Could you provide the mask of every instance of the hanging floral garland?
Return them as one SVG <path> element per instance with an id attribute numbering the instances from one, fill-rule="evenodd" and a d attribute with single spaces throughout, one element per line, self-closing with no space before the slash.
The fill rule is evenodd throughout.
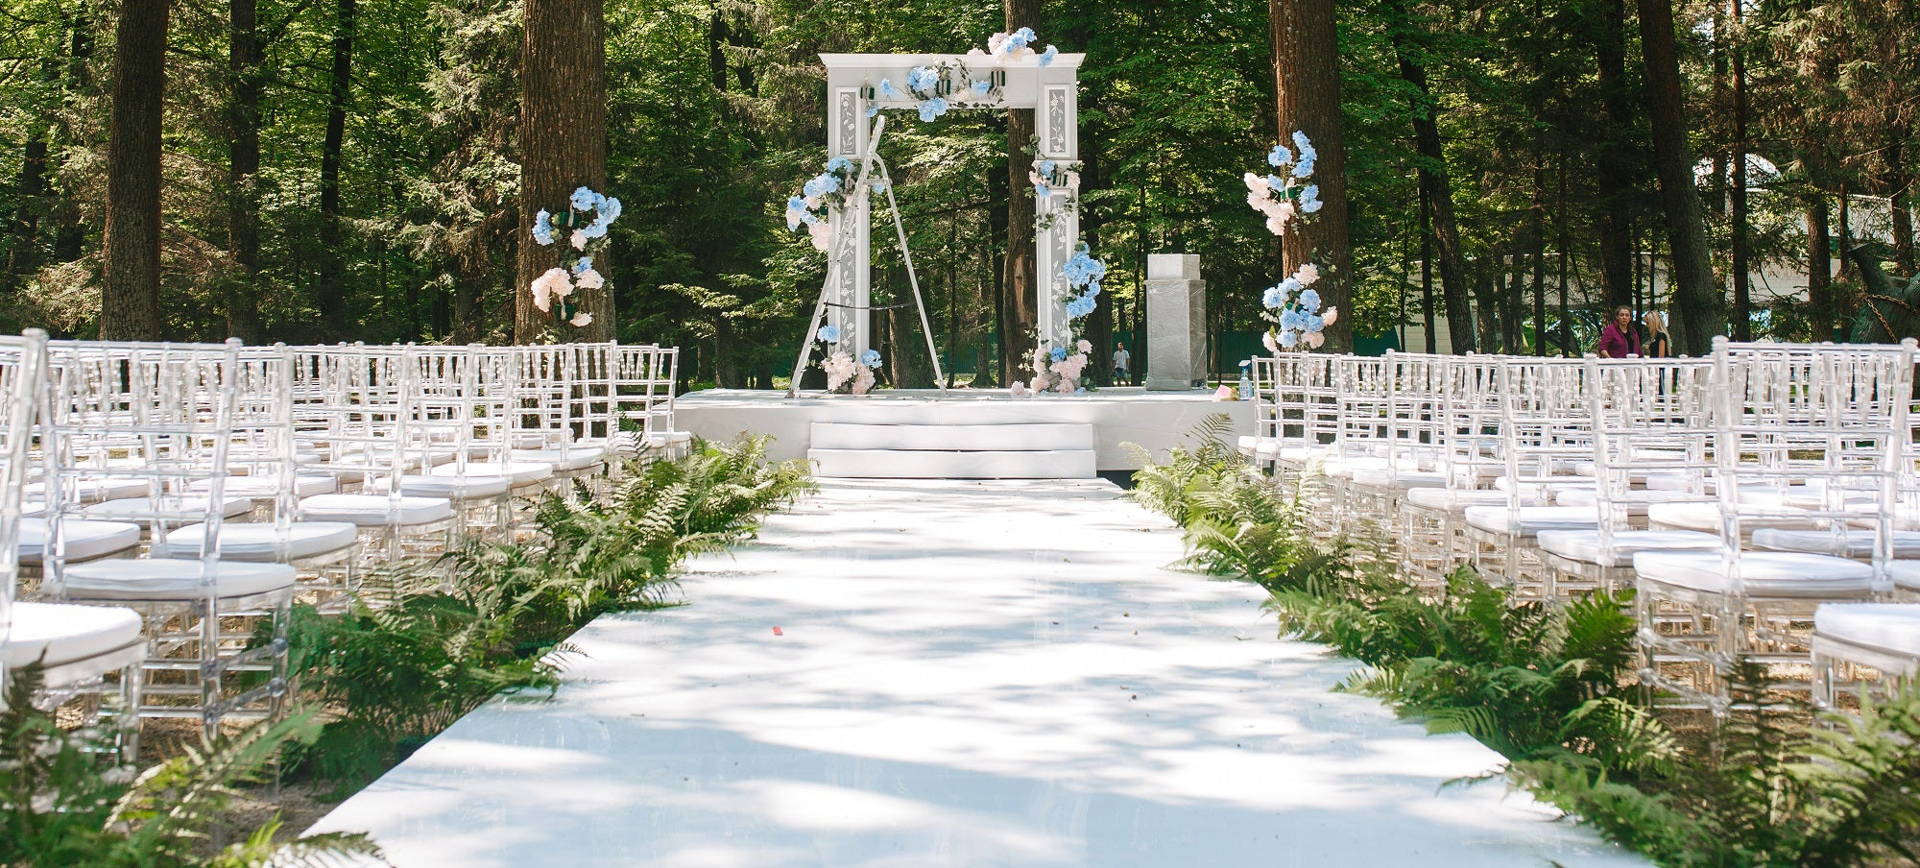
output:
<path id="1" fill-rule="evenodd" d="M 873 373 L 882 366 L 883 361 L 879 351 L 870 348 L 861 353 L 857 359 L 846 349 L 841 346 L 842 334 L 837 325 L 821 325 L 814 337 L 824 344 L 821 365 L 827 376 L 827 391 L 842 392 L 865 396 L 877 382 Z"/>
<path id="2" fill-rule="evenodd" d="M 1248 172 L 1243 175 L 1249 206 L 1266 217 L 1266 228 L 1275 236 L 1283 236 L 1292 223 L 1305 220 L 1322 209 L 1318 186 L 1310 182 L 1315 172 L 1318 154 L 1306 133 L 1296 130 L 1291 137 L 1294 149 L 1278 144 L 1267 154 L 1267 162 L 1272 171 L 1264 175 Z M 1317 348 L 1324 343 L 1323 328 L 1338 320 L 1338 308 L 1323 308 L 1319 292 L 1311 287 L 1321 279 L 1320 268 L 1310 261 L 1302 264 L 1293 275 L 1263 292 L 1261 317 L 1272 324 L 1261 338 L 1268 351 Z"/>
<path id="3" fill-rule="evenodd" d="M 621 200 L 607 196 L 581 185 L 570 195 L 567 210 L 558 214 L 540 210 L 530 231 L 537 244 L 544 247 L 555 245 L 559 233 L 567 233 L 568 244 L 562 248 L 560 265 L 548 270 L 535 279 L 529 287 L 535 309 L 552 314 L 556 323 L 584 328 L 594 320 L 592 314 L 577 305 L 573 297 L 576 289 L 597 290 L 605 288 L 605 277 L 593 268 L 594 254 L 605 244 L 609 228 L 622 214 Z"/>
<path id="4" fill-rule="evenodd" d="M 1083 337 L 1069 337 L 1066 341 L 1045 340 L 1033 354 L 1034 376 L 1030 385 L 1015 381 L 1010 390 L 1016 396 L 1049 391 L 1061 394 L 1070 394 L 1087 390 L 1082 383 L 1092 344 Z M 1097 300 L 1107 268 L 1103 262 L 1092 257 L 1088 246 L 1083 243 L 1062 267 L 1062 273 L 1068 285 L 1069 296 L 1064 305 L 1073 335 L 1078 335 L 1084 330 L 1080 321 L 1097 309 Z"/>

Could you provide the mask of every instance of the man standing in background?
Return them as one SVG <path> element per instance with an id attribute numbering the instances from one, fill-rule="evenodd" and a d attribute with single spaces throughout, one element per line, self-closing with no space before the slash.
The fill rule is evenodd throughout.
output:
<path id="1" fill-rule="evenodd" d="M 1116 385 L 1126 384 L 1131 385 L 1129 368 L 1130 364 L 1130 356 L 1123 343 L 1117 343 L 1112 356 L 1113 376 L 1112 382 Z"/>

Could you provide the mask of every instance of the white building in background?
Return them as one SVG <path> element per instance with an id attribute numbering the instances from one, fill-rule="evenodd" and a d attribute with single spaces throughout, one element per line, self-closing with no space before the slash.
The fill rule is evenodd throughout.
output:
<path id="1" fill-rule="evenodd" d="M 1751 301 L 1753 309 L 1761 312 L 1779 300 L 1805 301 L 1808 293 L 1804 247 L 1807 229 L 1797 204 L 1781 203 L 1782 196 L 1763 186 L 1780 176 L 1777 168 L 1763 157 L 1749 155 L 1750 198 L 1754 205 L 1755 234 L 1790 234 L 1801 242 L 1789 256 L 1765 260 L 1750 272 Z M 1849 195 L 1848 204 L 1849 237 L 1891 243 L 1893 237 L 1890 200 L 1881 196 Z M 1642 294 L 1651 282 L 1650 309 L 1664 311 L 1670 294 L 1668 257 L 1644 252 L 1638 253 Z M 1401 329 L 1401 346 L 1411 351 L 1426 351 L 1423 316 L 1419 315 L 1419 262 L 1414 261 L 1407 270 L 1411 284 L 1407 300 L 1412 322 Z M 1600 299 L 1603 290 L 1591 273 L 1576 272 L 1570 279 L 1569 302 L 1574 307 L 1589 307 Z M 1443 314 L 1439 276 L 1436 268 L 1434 286 L 1436 353 L 1453 352 L 1447 319 Z M 1558 289 L 1550 260 L 1547 291 L 1549 309 L 1558 307 Z M 1830 273 L 1837 277 L 1842 267 L 1842 255 L 1837 249 L 1831 259 Z M 1695 173 L 1702 182 L 1711 175 L 1711 162 L 1701 161 Z M 1733 290 L 1732 275 L 1724 275 L 1723 293 L 1730 303 Z M 1837 248 L 1839 208 L 1832 210 L 1832 236 Z M 1530 320 L 1530 298 L 1521 315 Z"/>

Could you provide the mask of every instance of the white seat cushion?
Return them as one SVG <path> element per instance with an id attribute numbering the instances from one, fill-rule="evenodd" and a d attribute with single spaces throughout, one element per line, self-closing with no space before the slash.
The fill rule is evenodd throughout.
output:
<path id="1" fill-rule="evenodd" d="M 574 444 L 562 449 L 558 447 L 533 450 L 514 450 L 510 453 L 512 461 L 550 464 L 558 471 L 569 471 L 589 468 L 605 463 L 607 453 L 603 447 Z"/>
<path id="2" fill-rule="evenodd" d="M 1246 435 L 1238 438 L 1237 443 L 1239 450 L 1243 453 L 1249 455 L 1263 455 L 1270 456 L 1278 452 L 1280 444 L 1277 438 Z"/>
<path id="3" fill-rule="evenodd" d="M 1614 501 L 1618 505 L 1624 505 L 1630 515 L 1646 515 L 1649 504 L 1680 501 L 1693 497 L 1684 492 L 1649 490 L 1637 490 L 1625 493 L 1622 499 Z M 1598 487 L 1575 486 L 1554 490 L 1555 505 L 1597 507 L 1599 499 Z"/>
<path id="4" fill-rule="evenodd" d="M 1429 508 L 1455 510 L 1473 506 L 1505 506 L 1509 503 L 1507 491 L 1433 488 L 1416 488 L 1408 491 L 1407 500 L 1416 505 Z M 1532 498 L 1521 496 L 1519 503 L 1524 506 L 1537 505 Z"/>
<path id="5" fill-rule="evenodd" d="M 1385 488 L 1395 487 L 1408 489 L 1427 488 L 1442 488 L 1448 483 L 1444 474 L 1437 471 L 1424 471 L 1411 469 L 1404 467 L 1397 471 L 1386 468 L 1363 467 L 1354 469 L 1351 480 L 1356 484 Z"/>
<path id="6" fill-rule="evenodd" d="M 1465 509 L 1465 517 L 1469 525 L 1485 531 L 1522 536 L 1532 536 L 1544 530 L 1574 530 L 1592 528 L 1598 524 L 1595 510 L 1589 507 L 1534 506 L 1511 509 L 1505 506 L 1475 506 Z"/>
<path id="7" fill-rule="evenodd" d="M 1815 633 L 1853 644 L 1867 646 L 1909 656 L 1920 657 L 1920 604 L 1847 603 L 1821 605 L 1815 609 Z"/>
<path id="8" fill-rule="evenodd" d="M 156 558 L 107 560 L 71 567 L 64 572 L 64 592 L 70 596 L 87 599 L 138 600 L 189 600 L 206 594 L 202 579 L 203 562 L 196 560 Z M 217 595 L 224 598 L 240 597 L 292 588 L 298 571 L 286 564 L 224 561 L 214 562 L 213 584 Z"/>
<path id="9" fill-rule="evenodd" d="M 1743 552 L 1738 559 L 1738 566 L 1746 594 L 1758 596 L 1806 598 L 1841 598 L 1863 594 L 1870 590 L 1873 574 L 1871 566 L 1856 561 L 1827 555 L 1780 552 Z M 1732 588 L 1720 551 L 1650 551 L 1636 554 L 1633 559 L 1634 570 L 1643 578 L 1699 591 L 1725 593 Z"/>
<path id="10" fill-rule="evenodd" d="M 1899 587 L 1920 592 L 1920 560 L 1900 560 L 1891 562 L 1886 565 L 1887 573 L 1893 584 Z"/>
<path id="11" fill-rule="evenodd" d="M 13 670 L 41 659 L 49 669 L 108 654 L 139 645 L 141 641 L 142 620 L 139 614 L 128 608 L 27 602 L 12 606 L 10 627 L 0 654 L 0 663 Z"/>
<path id="12" fill-rule="evenodd" d="M 1646 513 L 1650 523 L 1676 528 L 1714 533 L 1721 531 L 1721 506 L 1717 503 L 1686 502 L 1682 503 L 1656 503 L 1649 506 Z M 1796 507 L 1780 505 L 1763 505 L 1755 503 L 1751 512 L 1742 516 L 1743 534 L 1748 527 L 1767 526 L 1795 529 L 1817 528 L 1819 523 L 1815 519 L 1795 520 L 1793 515 L 1807 512 Z M 1743 503 L 1750 502 L 1743 497 Z"/>
<path id="13" fill-rule="evenodd" d="M 218 555 L 222 559 L 240 561 L 274 561 L 282 559 L 298 560 L 340 550 L 353 544 L 357 537 L 357 527 L 351 523 L 324 521 L 300 521 L 291 523 L 287 531 L 284 554 L 279 547 L 280 538 L 274 523 L 225 522 L 219 528 Z M 207 533 L 205 525 L 196 523 L 169 533 L 165 541 L 154 545 L 153 553 L 156 558 L 198 559 L 201 555 L 201 544 Z"/>
<path id="14" fill-rule="evenodd" d="M 1307 464 L 1323 459 L 1328 453 L 1328 446 L 1321 444 L 1313 444 L 1301 443 L 1296 445 L 1282 445 L 1275 456 L 1277 460 L 1295 464 Z"/>
<path id="15" fill-rule="evenodd" d="M 450 499 L 403 495 L 396 501 L 383 494 L 326 494 L 303 499 L 299 505 L 301 519 L 312 521 L 346 522 L 360 526 L 417 525 L 443 520 L 452 517 L 454 513 Z"/>
<path id="16" fill-rule="evenodd" d="M 124 522 L 62 518 L 62 524 L 65 560 L 76 561 L 101 557 L 123 551 L 137 545 L 142 537 L 140 525 Z M 18 528 L 18 550 L 21 563 L 39 563 L 43 558 L 49 537 L 48 519 L 43 518 L 22 518 Z"/>
<path id="17" fill-rule="evenodd" d="M 1537 533 L 1537 545 L 1543 550 L 1570 560 L 1612 568 L 1631 565 L 1633 556 L 1644 551 L 1679 550 L 1718 550 L 1721 544 L 1719 536 L 1689 531 L 1631 530 L 1616 530 L 1611 534 L 1612 546 L 1603 549 L 1599 530 L 1550 530 Z"/>
<path id="18" fill-rule="evenodd" d="M 1875 537 L 1874 532 L 1863 530 L 1850 530 L 1839 536 L 1830 530 L 1797 530 L 1773 528 L 1765 528 L 1752 531 L 1751 539 L 1755 548 L 1776 551 L 1818 553 L 1851 558 L 1869 558 L 1873 556 Z M 1895 531 L 1892 541 L 1893 558 L 1920 558 L 1920 533 Z"/>
<path id="19" fill-rule="evenodd" d="M 504 476 L 407 475 L 400 478 L 400 488 L 404 495 L 447 499 L 455 501 L 477 500 L 495 498 L 506 494 L 513 485 L 513 481 Z M 373 493 L 384 493 L 384 486 L 375 489 Z"/>
<path id="20" fill-rule="evenodd" d="M 84 478 L 63 483 L 61 490 L 64 502 L 81 504 L 128 497 L 144 496 L 151 490 L 152 484 L 148 479 L 99 478 Z M 47 483 L 37 482 L 26 486 L 22 495 L 28 499 L 44 501 L 48 490 Z"/>
<path id="21" fill-rule="evenodd" d="M 1331 455 L 1319 462 L 1319 469 L 1322 474 L 1331 478 L 1349 478 L 1357 469 L 1386 469 L 1391 466 L 1387 459 L 1381 457 L 1361 455 Z"/>
<path id="22" fill-rule="evenodd" d="M 157 519 L 173 525 L 206 520 L 210 500 L 203 495 L 161 499 L 142 497 L 111 500 L 85 506 L 79 511 L 89 518 L 131 522 L 145 526 Z M 223 517 L 234 517 L 250 512 L 254 505 L 253 499 L 245 497 L 225 497 L 221 512 Z"/>
<path id="23" fill-rule="evenodd" d="M 463 468 L 457 462 L 433 468 L 428 475 L 449 477 L 468 476 L 506 476 L 515 487 L 541 481 L 550 478 L 554 472 L 553 465 L 548 463 L 511 461 L 506 463 L 486 461 L 468 461 Z"/>
<path id="24" fill-rule="evenodd" d="M 281 490 L 279 476 L 250 476 L 228 477 L 223 480 L 223 497 L 249 497 L 257 500 L 277 497 Z M 318 474 L 308 475 L 304 474 L 294 477 L 295 497 L 305 497 L 332 492 L 338 490 L 338 482 L 334 476 Z M 189 486 L 189 490 L 203 492 L 211 490 L 212 480 L 200 480 Z"/>

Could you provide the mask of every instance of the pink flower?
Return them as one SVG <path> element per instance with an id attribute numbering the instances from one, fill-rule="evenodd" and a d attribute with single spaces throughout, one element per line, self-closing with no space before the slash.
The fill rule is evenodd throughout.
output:
<path id="1" fill-rule="evenodd" d="M 593 315 L 589 312 L 581 311 L 574 316 L 569 322 L 573 327 L 584 327 L 592 323 L 593 319 Z"/>
<path id="2" fill-rule="evenodd" d="M 574 249 L 579 250 L 584 250 L 588 239 L 583 230 L 577 229 L 572 232 L 570 238 L 570 242 Z"/>
<path id="3" fill-rule="evenodd" d="M 1272 332 L 1269 331 L 1262 334 L 1262 343 L 1270 353 L 1277 355 L 1279 352 L 1279 348 Z"/>
<path id="4" fill-rule="evenodd" d="M 1332 325 L 1338 320 L 1338 311 L 1337 307 L 1328 307 L 1323 315 L 1323 325 Z"/>
<path id="5" fill-rule="evenodd" d="M 830 225 L 824 221 L 820 221 L 808 225 L 811 241 L 814 248 L 824 252 L 829 249 L 832 237 L 832 231 Z"/>
<path id="6" fill-rule="evenodd" d="M 1323 333 L 1315 332 L 1305 334 L 1303 339 L 1309 348 L 1318 348 L 1323 345 L 1324 341 Z"/>
<path id="7" fill-rule="evenodd" d="M 568 273 L 563 269 L 557 267 L 548 270 L 535 280 L 530 287 L 535 307 L 544 312 L 550 311 L 552 298 L 564 297 L 574 290 Z"/>
<path id="8" fill-rule="evenodd" d="M 1012 396 L 1017 397 L 1027 397 L 1029 390 L 1023 381 L 1014 381 L 1010 386 L 1009 390 Z"/>
<path id="9" fill-rule="evenodd" d="M 1090 341 L 1086 339 L 1082 339 L 1077 342 L 1076 347 L 1080 353 L 1086 353 L 1091 351 L 1092 345 Z"/>
<path id="10" fill-rule="evenodd" d="M 1294 277 L 1304 286 L 1309 286 L 1316 282 L 1320 279 L 1320 271 L 1314 263 L 1305 263 L 1298 268 Z"/>
<path id="11" fill-rule="evenodd" d="M 589 268 L 576 276 L 576 286 L 582 289 L 601 289 L 604 285 L 604 277 L 594 269 Z"/>
<path id="12" fill-rule="evenodd" d="M 1247 171 L 1243 176 L 1243 182 L 1251 193 L 1258 194 L 1263 197 L 1272 189 L 1264 177 Z"/>
<path id="13" fill-rule="evenodd" d="M 1284 235 L 1287 221 L 1283 218 L 1278 216 L 1270 216 L 1266 221 L 1265 225 L 1270 233 L 1277 236 Z"/>
<path id="14" fill-rule="evenodd" d="M 1233 389 L 1226 385 L 1221 385 L 1214 393 L 1212 400 L 1217 401 L 1230 401 L 1235 399 L 1235 395 Z"/>

